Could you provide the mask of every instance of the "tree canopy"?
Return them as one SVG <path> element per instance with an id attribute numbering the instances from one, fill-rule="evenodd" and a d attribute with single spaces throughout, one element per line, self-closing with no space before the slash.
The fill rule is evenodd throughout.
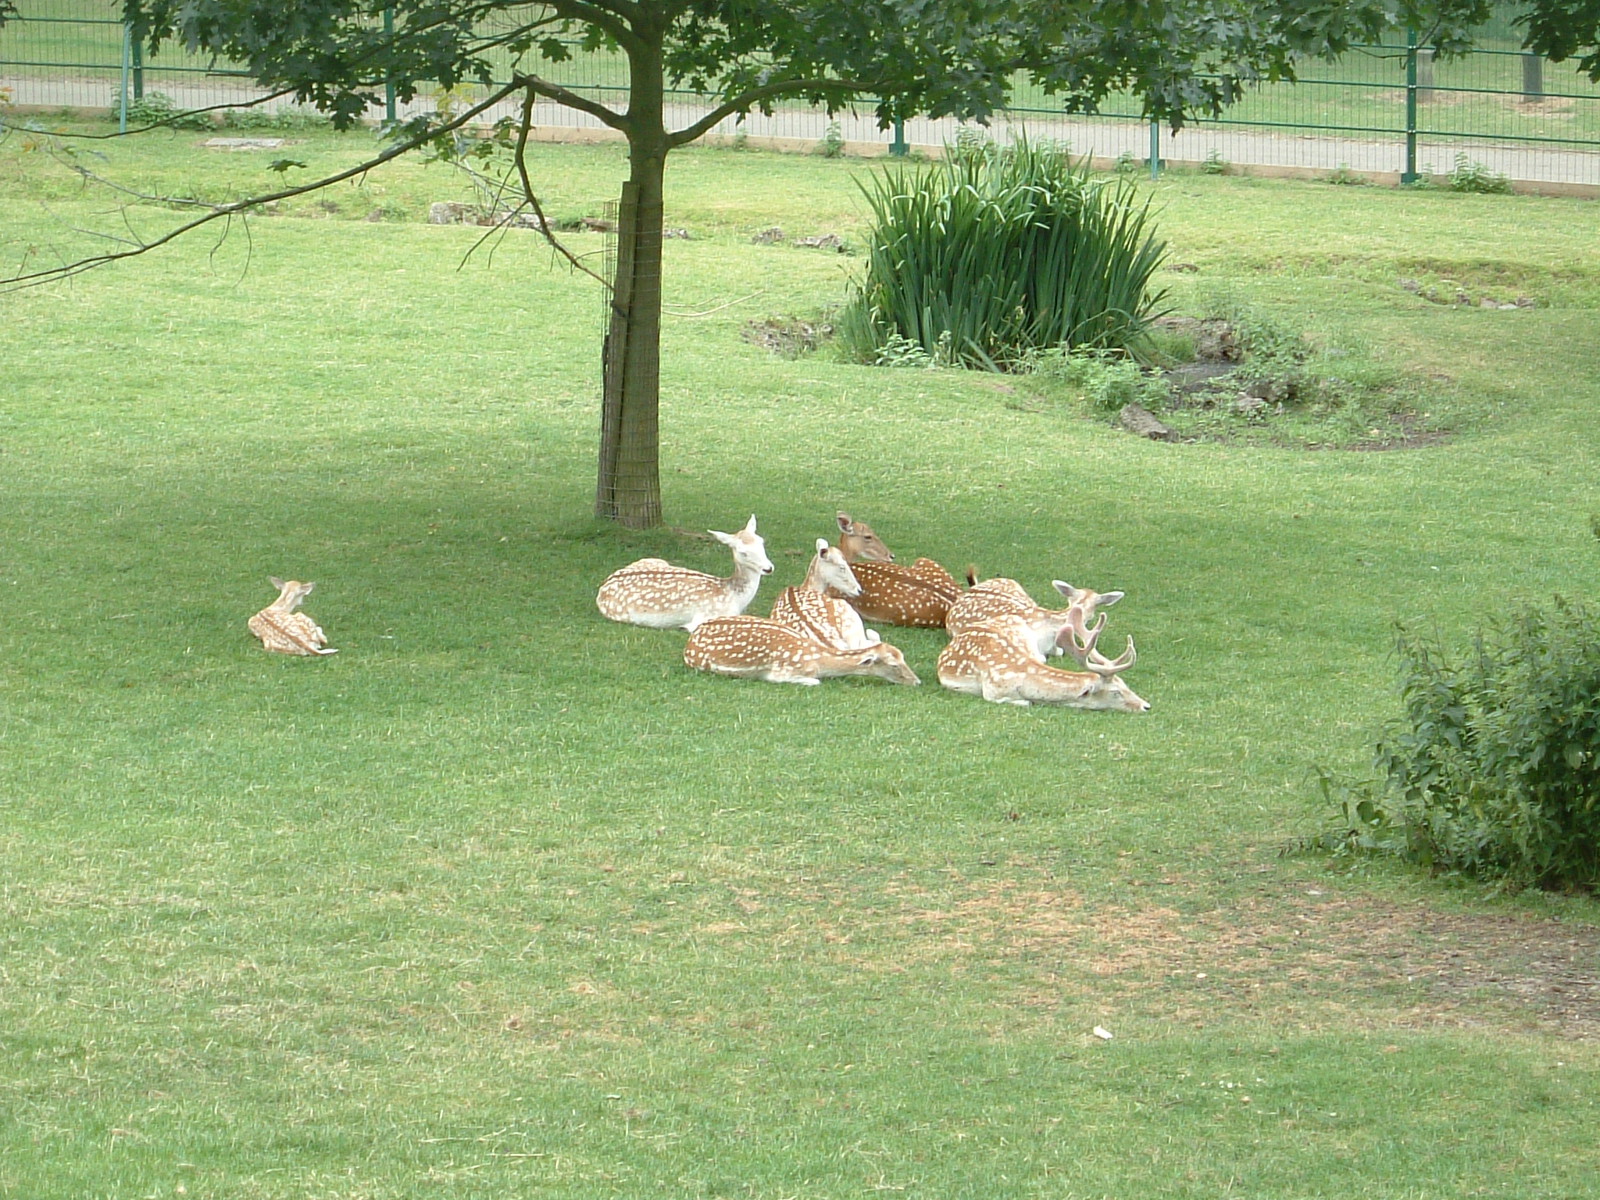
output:
<path id="1" fill-rule="evenodd" d="M 1190 115 L 1216 113 L 1256 81 L 1292 80 L 1303 57 L 1332 55 L 1405 26 L 1444 54 L 1464 49 L 1495 7 L 1487 0 L 1287 0 L 1274 4 L 1229 0 L 547 0 L 294 0 L 124 0 L 124 16 L 135 38 L 153 52 L 168 43 L 241 65 L 264 86 L 328 113 L 343 127 L 381 110 L 386 87 L 408 102 L 423 84 L 481 84 L 489 95 L 466 108 L 420 118 L 398 131 L 393 145 L 359 170 L 432 143 L 514 99 L 521 117 L 503 120 L 500 139 L 524 207 L 540 208 L 523 156 L 537 97 L 557 101 L 622 133 L 629 146 L 629 177 L 622 191 L 610 331 L 605 342 L 596 512 L 637 528 L 661 521 L 657 434 L 663 169 L 666 156 L 732 116 L 796 98 L 836 108 L 850 102 L 872 104 L 881 123 L 920 114 L 985 120 L 1004 104 L 1014 80 L 1031 78 L 1069 112 L 1092 112 L 1112 91 L 1132 91 L 1148 116 L 1179 127 Z M 1600 6 L 1589 0 L 1531 0 L 1522 18 L 1528 48 L 1559 61 L 1576 56 L 1591 78 L 1600 79 Z M 550 65 L 567 60 L 575 47 L 619 53 L 630 75 L 624 104 L 610 104 L 550 79 Z M 665 97 L 670 88 L 701 92 L 709 105 L 681 127 L 667 128 Z M 247 210 L 266 196 L 218 209 L 133 252 L 141 252 L 207 220 Z M 335 182 L 352 172 L 277 193 L 285 196 Z M 0 24 L 15 13 L 14 0 L 0 0 Z"/>

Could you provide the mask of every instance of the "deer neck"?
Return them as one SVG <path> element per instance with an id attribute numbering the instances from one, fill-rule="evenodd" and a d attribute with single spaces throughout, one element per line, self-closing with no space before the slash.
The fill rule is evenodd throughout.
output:
<path id="1" fill-rule="evenodd" d="M 758 589 L 762 574 L 756 569 L 736 560 L 733 575 L 723 582 L 729 595 L 746 607 L 752 601 Z"/>
<path id="2" fill-rule="evenodd" d="M 814 557 L 808 568 L 805 578 L 798 587 L 800 591 L 809 591 L 824 595 L 828 589 L 821 577 L 821 560 Z"/>

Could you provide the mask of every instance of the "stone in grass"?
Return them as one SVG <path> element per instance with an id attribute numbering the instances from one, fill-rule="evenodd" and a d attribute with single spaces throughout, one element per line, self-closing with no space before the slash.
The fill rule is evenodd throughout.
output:
<path id="1" fill-rule="evenodd" d="M 285 139 L 266 137 L 250 138 L 217 137 L 206 140 L 203 144 L 206 148 L 229 151 L 243 151 L 279 148 L 285 144 Z"/>
<path id="2" fill-rule="evenodd" d="M 1168 442 L 1177 440 L 1175 432 L 1161 422 L 1147 409 L 1135 401 L 1124 406 L 1119 415 L 1119 424 L 1129 431 L 1152 440 Z"/>

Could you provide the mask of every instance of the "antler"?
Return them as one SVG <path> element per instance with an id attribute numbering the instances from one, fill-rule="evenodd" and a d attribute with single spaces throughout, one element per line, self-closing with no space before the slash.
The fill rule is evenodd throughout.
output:
<path id="1" fill-rule="evenodd" d="M 1097 640 L 1106 623 L 1107 617 L 1102 613 L 1093 627 L 1087 627 L 1085 611 L 1075 605 L 1069 611 L 1067 624 L 1056 643 L 1073 656 L 1083 669 L 1105 676 L 1114 675 L 1132 666 L 1136 661 L 1136 651 L 1132 637 L 1128 636 L 1126 651 L 1115 660 L 1107 659 L 1097 648 Z"/>

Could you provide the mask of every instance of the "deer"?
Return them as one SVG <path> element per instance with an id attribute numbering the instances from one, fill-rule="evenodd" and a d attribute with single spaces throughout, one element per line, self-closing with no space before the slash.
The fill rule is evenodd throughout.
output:
<path id="1" fill-rule="evenodd" d="M 1058 637 L 1067 626 L 1072 610 L 1082 611 L 1086 625 L 1100 607 L 1110 607 L 1125 596 L 1121 591 L 1103 593 L 1078 588 L 1059 580 L 1051 581 L 1057 591 L 1069 601 L 1068 609 L 1046 609 L 1036 603 L 1021 584 L 1012 579 L 1001 577 L 978 581 L 975 569 L 969 569 L 967 576 L 969 588 L 951 607 L 945 621 L 945 630 L 953 636 L 993 617 L 1009 614 L 1021 615 L 1027 620 L 1041 658 L 1065 653 Z"/>
<path id="2" fill-rule="evenodd" d="M 864 619 L 893 625 L 924 628 L 942 628 L 951 604 L 962 594 L 959 586 L 949 572 L 932 559 L 920 558 L 908 567 L 895 563 L 893 554 L 870 526 L 841 511 L 835 515 L 840 532 L 838 548 L 854 571 L 862 591 L 848 600 Z"/>
<path id="3" fill-rule="evenodd" d="M 312 591 L 315 583 L 281 579 L 269 575 L 270 584 L 279 589 L 279 596 L 273 603 L 250 618 L 247 625 L 251 633 L 259 638 L 264 648 L 272 652 L 310 656 L 323 656 L 337 653 L 336 649 L 328 647 L 325 633 L 307 614 L 294 611 Z"/>
<path id="4" fill-rule="evenodd" d="M 878 634 L 865 628 L 860 615 L 847 601 L 828 594 L 830 588 L 847 597 L 858 595 L 862 588 L 841 552 L 824 538 L 817 538 L 814 556 L 802 584 L 784 589 L 775 602 L 770 614 L 771 619 L 807 635 L 837 651 L 864 649 L 881 641 Z"/>
<path id="5" fill-rule="evenodd" d="M 762 577 L 775 569 L 765 553 L 764 540 L 756 533 L 756 518 L 753 514 L 744 529 L 732 534 L 714 530 L 708 532 L 731 549 L 734 560 L 733 576 L 725 578 L 671 564 L 660 558 L 643 558 L 615 571 L 601 584 L 596 598 L 599 611 L 610 620 L 661 629 L 683 629 L 693 633 L 705 620 L 742 614 L 754 598 Z"/>
<path id="6" fill-rule="evenodd" d="M 880 678 L 896 684 L 917 685 L 921 682 L 905 661 L 902 652 L 887 643 L 877 643 L 855 651 L 840 652 L 784 624 L 765 618 L 749 616 L 730 616 L 707 620 L 692 633 L 684 650 L 684 662 L 690 668 L 733 677 L 758 679 L 766 682 L 817 685 L 825 678 L 855 675 Z"/>
<path id="7" fill-rule="evenodd" d="M 1118 675 L 1136 663 L 1136 650 L 1130 636 L 1125 653 L 1116 660 L 1107 660 L 1094 646 L 1105 619 L 1088 629 L 1083 612 L 1077 609 L 1058 637 L 1064 651 L 1071 653 L 1086 670 L 1079 673 L 1048 666 L 1037 651 L 1033 630 L 1021 614 L 1000 615 L 958 633 L 938 657 L 937 674 L 942 687 L 961 693 L 978 695 L 991 702 L 1024 706 L 1040 704 L 1141 713 L 1151 708 Z"/>

